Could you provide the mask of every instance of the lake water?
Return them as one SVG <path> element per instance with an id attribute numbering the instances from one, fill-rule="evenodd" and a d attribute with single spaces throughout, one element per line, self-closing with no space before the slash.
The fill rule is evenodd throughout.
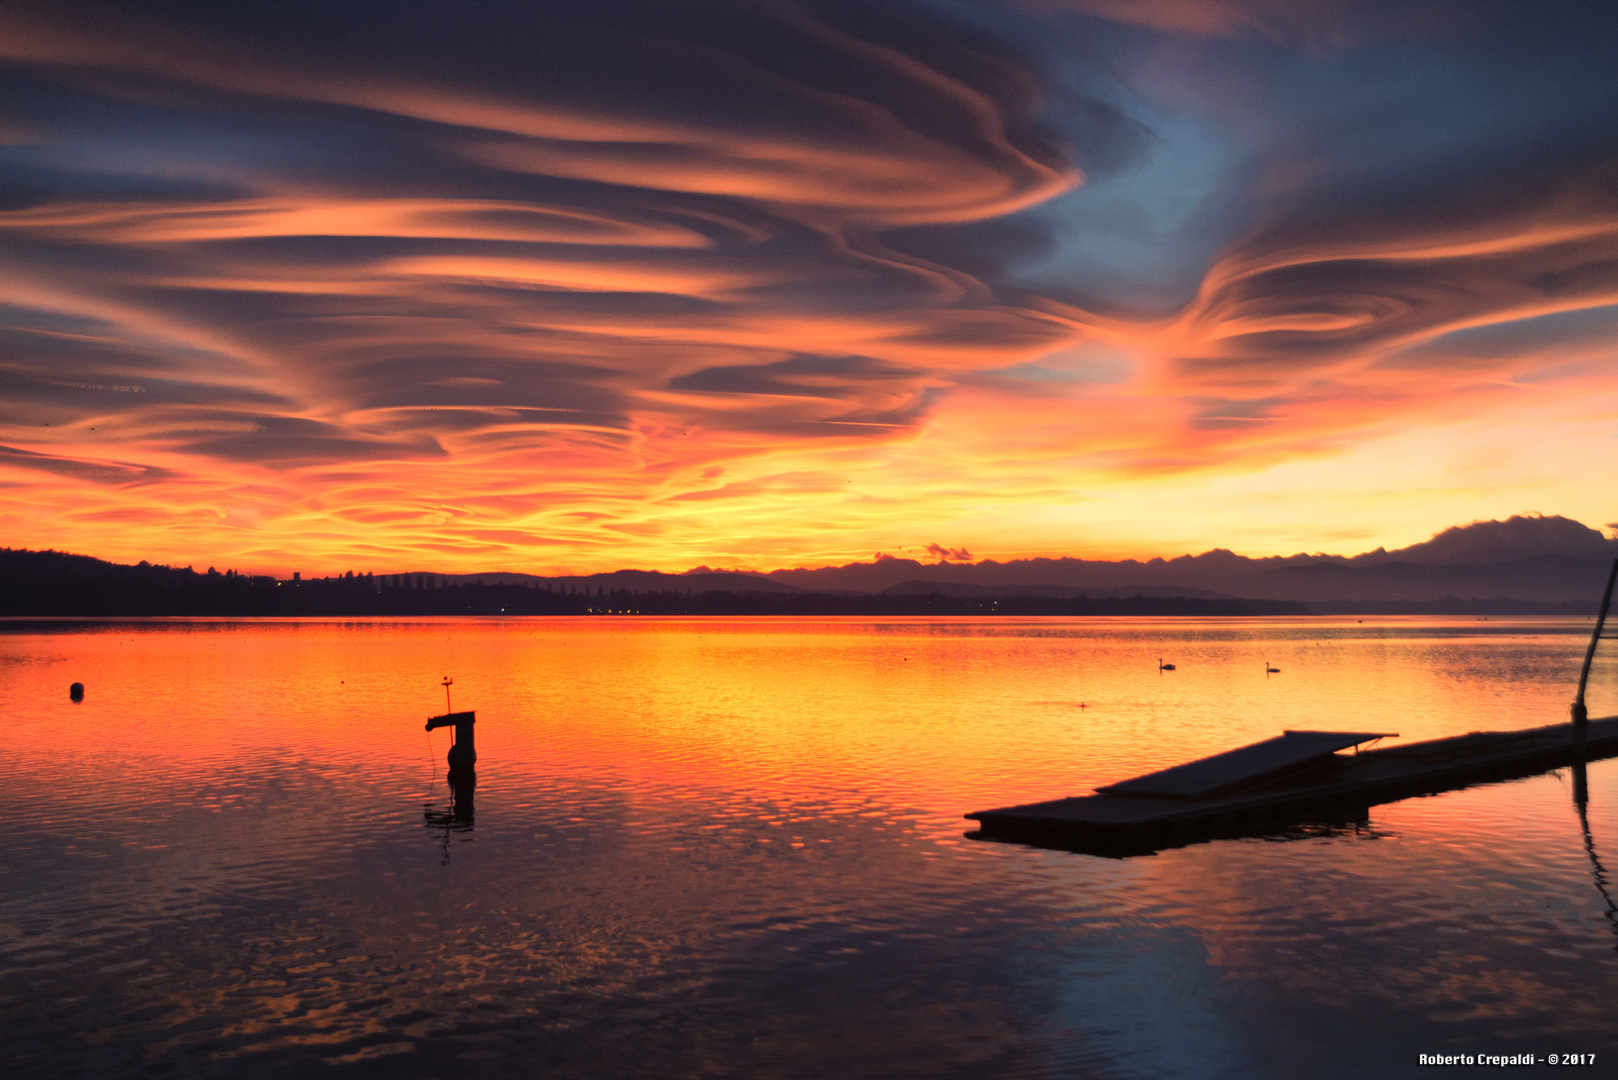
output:
<path id="1" fill-rule="evenodd" d="M 12 824 L 0 852 L 0 1059 L 6 1076 L 752 1077 L 1357 1077 L 1417 1074 L 1419 1053 L 1597 1053 L 1596 1076 L 1618 1064 L 1618 922 L 1601 858 L 1618 861 L 1618 760 L 1591 764 L 1586 834 L 1565 771 L 1372 808 L 1368 824 L 1207 843 L 1126 861 L 971 840 L 964 812 L 1059 796 L 1299 727 L 1397 731 L 1407 740 L 1564 721 L 1591 624 L 1585 620 L 1288 619 L 147 621 L 0 624 L 0 692 L 9 726 L 0 761 Z M 444 711 L 444 674 L 456 709 L 478 710 L 475 821 L 448 819 L 447 731 L 423 733 L 425 717 Z M 1618 713 L 1618 664 L 1601 659 L 1589 690 L 1592 715 Z"/>

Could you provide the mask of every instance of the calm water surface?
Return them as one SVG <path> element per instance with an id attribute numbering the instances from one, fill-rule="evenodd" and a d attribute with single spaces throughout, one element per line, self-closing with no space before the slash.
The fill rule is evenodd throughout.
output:
<path id="1" fill-rule="evenodd" d="M 0 1060 L 7 1076 L 1275 1077 L 1415 1075 L 1418 1053 L 1596 1052 L 1598 1076 L 1618 1065 L 1618 927 L 1601 858 L 1618 861 L 1618 761 L 1592 764 L 1586 834 L 1564 772 L 1373 808 L 1368 825 L 1210 843 L 1125 861 L 970 840 L 963 812 L 1070 793 L 1298 727 L 1399 731 L 1406 740 L 1563 721 L 1590 625 L 1585 620 L 635 620 L 0 623 L 0 695 L 11 730 L 0 755 L 12 824 L 0 853 Z M 442 675 L 454 676 L 454 707 L 479 713 L 475 825 L 445 821 L 447 732 L 423 733 L 424 717 L 443 710 Z M 1592 713 L 1618 713 L 1618 665 L 1602 660 L 1591 685 Z"/>

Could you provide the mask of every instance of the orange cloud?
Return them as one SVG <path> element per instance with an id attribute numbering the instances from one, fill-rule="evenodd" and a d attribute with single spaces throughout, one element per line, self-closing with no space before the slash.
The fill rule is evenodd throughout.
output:
<path id="1" fill-rule="evenodd" d="M 1601 410 L 1612 392 L 1603 309 L 1618 304 L 1618 212 L 1610 169 L 1548 170 L 1525 186 L 1449 201 L 1443 210 L 1290 203 L 1225 242 L 1182 309 L 1132 314 L 1055 288 L 1018 287 L 994 259 L 914 254 L 907 240 L 1011 223 L 1069 193 L 1085 178 L 1041 124 L 1052 78 L 944 24 L 902 38 L 782 6 L 753 12 L 759 36 L 583 30 L 536 61 L 464 63 L 431 42 L 306 48 L 84 6 L 0 5 L 0 61 L 84 98 L 132 129 L 43 108 L 25 121 L 0 118 L 29 167 L 58 178 L 49 194 L 0 208 L 0 519 L 10 543 L 243 569 L 602 569 L 862 558 L 947 537 L 952 545 L 994 557 L 1055 552 L 1138 554 L 1145 543 L 1235 543 L 1256 536 L 1254 551 L 1293 542 L 1241 522 L 1289 497 L 1318 530 L 1334 511 L 1312 503 L 1323 476 L 1356 491 L 1344 461 L 1378 474 L 1412 446 L 1436 462 L 1397 511 L 1364 528 L 1389 543 L 1525 506 L 1479 508 L 1491 487 L 1512 499 L 1544 487 L 1547 468 L 1486 459 L 1489 425 L 1531 419 L 1599 462 Z M 1130 8 L 1148 26 L 1214 36 L 1284 20 L 1277 7 L 1233 2 Z M 1411 432 L 1465 432 L 1445 459 Z M 1036 247 L 1008 224 L 1002 262 Z M 1086 10 L 1124 20 L 1129 13 L 1099 2 Z"/>

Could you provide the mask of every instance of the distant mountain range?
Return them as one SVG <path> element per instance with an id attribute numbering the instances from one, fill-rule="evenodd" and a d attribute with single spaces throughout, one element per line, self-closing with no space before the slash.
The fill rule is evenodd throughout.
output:
<path id="1" fill-rule="evenodd" d="M 1066 558 L 932 563 L 889 557 L 835 567 L 786 569 L 763 573 L 702 568 L 680 574 L 635 570 L 553 578 L 504 571 L 458 575 L 427 571 L 304 581 L 288 591 L 267 577 L 194 573 L 190 568 L 120 566 L 84 556 L 0 549 L 0 614 L 94 613 L 106 607 L 114 589 L 120 613 L 198 613 L 455 613 L 475 600 L 478 612 L 585 613 L 603 606 L 633 606 L 627 598 L 658 596 L 656 610 L 678 613 L 685 597 L 691 612 L 835 613 L 845 606 L 850 614 L 1015 612 L 1026 613 L 1170 613 L 1161 600 L 1178 598 L 1185 613 L 1311 611 L 1316 613 L 1569 614 L 1592 612 L 1618 549 L 1618 541 L 1567 517 L 1529 515 L 1453 527 L 1420 544 L 1350 556 L 1315 554 L 1250 559 L 1222 549 L 1171 559 L 1106 561 Z M 57 613 L 54 596 L 80 598 Z M 873 608 L 868 598 L 887 598 Z"/>
<path id="2" fill-rule="evenodd" d="M 1314 605 L 1427 602 L 1444 598 L 1515 601 L 1519 603 L 1594 606 L 1618 547 L 1618 541 L 1567 517 L 1526 515 L 1448 528 L 1427 541 L 1392 551 L 1381 549 L 1353 556 L 1314 554 L 1250 558 L 1222 549 L 1171 559 L 1105 561 L 1068 558 L 932 563 L 890 557 L 842 566 L 754 573 L 701 568 L 681 575 L 634 570 L 577 577 L 543 578 L 509 574 L 465 575 L 465 580 L 540 583 L 639 590 L 673 588 L 909 595 L 938 592 L 948 596 L 1148 597 L 1239 598 L 1300 601 Z"/>
<path id="3" fill-rule="evenodd" d="M 1319 554 L 1250 558 L 1222 549 L 1171 559 L 1103 561 L 1066 558 L 926 564 L 896 557 L 832 568 L 781 570 L 766 575 L 772 581 L 818 590 L 976 592 L 987 587 L 1011 594 L 1063 595 L 1058 590 L 1083 590 L 1092 595 L 1113 594 L 1232 596 L 1317 602 L 1342 601 L 1418 601 L 1447 597 L 1505 598 L 1544 603 L 1594 603 L 1613 559 L 1618 557 L 1618 541 L 1566 517 L 1520 516 L 1450 528 L 1427 541 L 1394 551 L 1380 549 L 1353 557 Z"/>

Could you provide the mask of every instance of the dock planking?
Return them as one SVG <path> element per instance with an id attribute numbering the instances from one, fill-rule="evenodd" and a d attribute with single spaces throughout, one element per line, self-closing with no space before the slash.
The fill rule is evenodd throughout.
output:
<path id="1" fill-rule="evenodd" d="M 1097 793 L 965 814 L 981 826 L 972 838 L 1021 842 L 1109 856 L 1145 854 L 1223 836 L 1268 831 L 1303 820 L 1364 815 L 1370 806 L 1483 782 L 1527 776 L 1582 761 L 1618 756 L 1618 716 L 1588 720 L 1582 750 L 1576 745 L 1574 724 L 1559 724 L 1510 732 L 1477 732 L 1462 736 L 1344 753 L 1338 752 L 1388 735 L 1344 732 L 1290 732 L 1272 739 L 1097 789 Z"/>
<path id="2" fill-rule="evenodd" d="M 1396 733 L 1354 733 L 1287 729 L 1281 736 L 1096 789 L 1099 793 L 1118 796 L 1178 800 L 1202 800 L 1238 792 L 1275 781 L 1285 775 L 1314 768 L 1332 753 L 1384 738 L 1397 737 Z"/>

